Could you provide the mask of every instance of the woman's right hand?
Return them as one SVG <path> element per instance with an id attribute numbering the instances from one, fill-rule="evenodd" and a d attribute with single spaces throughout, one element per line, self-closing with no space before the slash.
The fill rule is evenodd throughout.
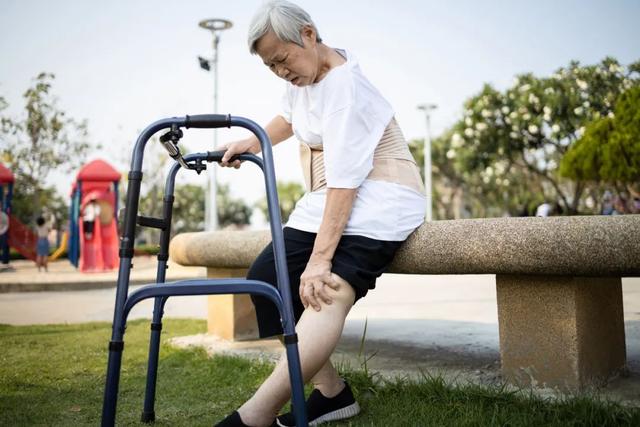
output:
<path id="1" fill-rule="evenodd" d="M 255 139 L 247 139 L 233 142 L 226 144 L 219 148 L 221 150 L 226 150 L 226 151 L 219 164 L 224 167 L 233 167 L 237 169 L 240 167 L 242 162 L 239 159 L 232 162 L 228 161 L 233 157 L 240 154 L 247 153 L 257 154 L 260 150 L 258 141 Z"/>

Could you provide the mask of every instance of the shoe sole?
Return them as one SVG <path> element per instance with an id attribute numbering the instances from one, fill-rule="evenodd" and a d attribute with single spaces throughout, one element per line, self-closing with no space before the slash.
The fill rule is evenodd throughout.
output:
<path id="1" fill-rule="evenodd" d="M 319 417 L 314 420 L 309 422 L 309 426 L 316 426 L 327 422 L 340 420 L 350 418 L 355 416 L 359 414 L 361 409 L 356 401 L 355 403 L 335 411 L 330 412 Z M 277 425 L 281 427 L 291 427 L 280 423 L 276 418 Z"/>

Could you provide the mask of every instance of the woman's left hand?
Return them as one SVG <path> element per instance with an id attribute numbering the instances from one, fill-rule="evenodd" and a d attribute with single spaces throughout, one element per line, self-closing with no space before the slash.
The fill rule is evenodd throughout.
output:
<path id="1" fill-rule="evenodd" d="M 312 257 L 309 261 L 303 273 L 300 278 L 300 283 L 299 292 L 301 300 L 305 308 L 310 306 L 317 311 L 321 311 L 321 306 L 320 301 L 330 305 L 332 301 L 327 291 L 327 287 L 332 289 L 337 290 L 339 286 L 333 279 L 331 273 L 331 267 L 332 265 L 330 261 L 315 259 Z"/>

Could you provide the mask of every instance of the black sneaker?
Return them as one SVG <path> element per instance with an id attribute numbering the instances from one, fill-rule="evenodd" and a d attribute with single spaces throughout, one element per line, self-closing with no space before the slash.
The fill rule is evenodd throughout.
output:
<path id="1" fill-rule="evenodd" d="M 218 423 L 213 426 L 215 427 L 251 427 L 245 424 L 244 424 L 238 412 L 234 410 L 234 412 Z M 275 420 L 271 426 L 272 427 L 277 427 Z"/>
<path id="2" fill-rule="evenodd" d="M 314 426 L 327 422 L 345 419 L 356 416 L 360 411 L 359 405 L 356 401 L 348 384 L 345 381 L 345 387 L 339 394 L 332 398 L 327 398 L 317 389 L 313 390 L 306 402 L 307 414 L 309 425 Z M 281 427 L 291 427 L 295 426 L 295 420 L 292 413 L 288 413 L 277 417 L 276 424 Z"/>

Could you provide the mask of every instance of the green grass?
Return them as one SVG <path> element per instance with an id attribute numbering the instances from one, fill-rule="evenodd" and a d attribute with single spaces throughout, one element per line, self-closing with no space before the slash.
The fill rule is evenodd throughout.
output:
<path id="1" fill-rule="evenodd" d="M 77 325 L 27 326 L 0 326 L 0 426 L 31 425 L 98 425 L 100 419 L 110 325 L 102 322 Z M 441 378 L 425 376 L 419 381 L 402 380 L 382 381 L 377 375 L 343 367 L 343 375 L 349 380 L 363 408 L 363 414 L 344 425 L 361 426 L 455 426 L 514 425 L 535 426 L 546 425 L 571 426 L 640 425 L 640 412 L 636 409 L 625 408 L 613 403 L 581 397 L 552 401 L 507 391 L 499 387 L 455 386 L 445 383 Z M 230 357 L 208 358 L 203 350 L 179 350 L 162 344 L 156 407 L 157 425 L 211 425 L 241 404 L 270 372 L 272 365 Z M 139 421 L 143 400 L 149 330 L 148 321 L 132 321 L 127 329 L 118 407 L 118 425 L 142 425 Z M 166 320 L 163 338 L 204 332 L 206 322 L 191 320 Z"/>

